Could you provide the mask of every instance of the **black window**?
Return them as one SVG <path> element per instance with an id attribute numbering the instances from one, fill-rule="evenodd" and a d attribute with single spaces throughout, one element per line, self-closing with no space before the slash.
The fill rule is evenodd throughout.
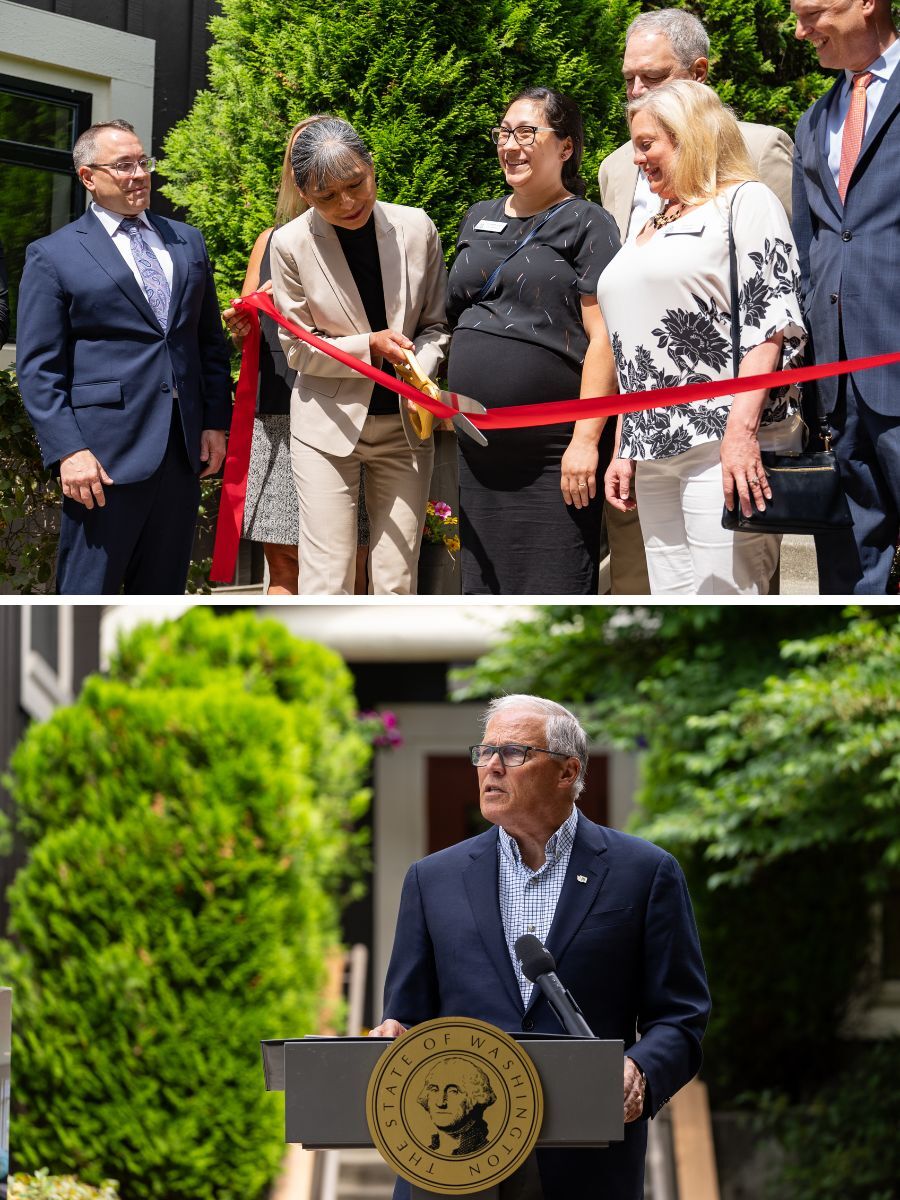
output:
<path id="1" fill-rule="evenodd" d="M 28 244 L 75 219 L 84 208 L 84 189 L 75 175 L 72 162 L 72 150 L 77 137 L 91 124 L 91 94 L 0 74 L 0 242 L 4 247 L 9 278 L 10 304 L 13 326 L 10 336 L 14 341 L 14 320 L 18 285 Z"/>

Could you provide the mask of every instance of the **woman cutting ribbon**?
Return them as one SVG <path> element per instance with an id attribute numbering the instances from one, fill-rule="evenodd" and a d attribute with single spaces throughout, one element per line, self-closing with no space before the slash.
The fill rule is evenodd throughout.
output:
<path id="1" fill-rule="evenodd" d="M 345 120 L 324 115 L 298 133 L 292 152 L 293 175 L 309 211 L 275 232 L 271 245 L 273 301 L 284 317 L 358 358 L 390 372 L 412 348 L 427 375 L 434 375 L 442 362 L 449 338 L 445 312 L 446 275 L 438 232 L 424 211 L 378 201 L 372 157 L 358 134 Z M 410 594 L 415 591 L 416 569 L 433 459 L 433 439 L 420 440 L 411 423 L 407 401 L 283 330 L 279 332 L 289 364 L 297 373 L 291 401 L 291 458 L 300 508 L 300 593 L 321 595 L 352 594 L 356 545 L 356 510 L 361 464 L 366 467 L 366 501 L 370 526 L 369 591 L 375 594 Z"/>

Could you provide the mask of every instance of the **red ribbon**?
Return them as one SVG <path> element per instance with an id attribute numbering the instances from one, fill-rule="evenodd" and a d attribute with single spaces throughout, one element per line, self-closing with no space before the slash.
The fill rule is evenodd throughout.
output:
<path id="1" fill-rule="evenodd" d="M 645 391 L 510 407 L 468 416 L 478 428 L 485 431 L 570 422 L 719 397 L 842 375 L 900 362 L 900 351 L 873 356 L 723 380 Z M 253 332 L 245 341 L 224 475 L 211 580 L 229 583 L 233 577 L 243 514 L 256 393 L 259 356 L 259 327 L 254 313 Z M 438 418 L 452 416 L 454 410 L 402 381 L 349 354 L 282 317 L 267 293 L 256 292 L 234 302 L 234 308 L 263 311 L 294 336 L 370 379 L 430 410 Z"/>

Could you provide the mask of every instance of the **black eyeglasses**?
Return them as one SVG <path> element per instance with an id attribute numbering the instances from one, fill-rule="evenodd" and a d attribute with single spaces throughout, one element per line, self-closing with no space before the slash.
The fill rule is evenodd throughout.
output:
<path id="1" fill-rule="evenodd" d="M 155 169 L 158 161 L 153 157 L 143 157 L 138 160 L 121 160 L 115 163 L 93 163 L 89 164 L 93 169 L 100 168 L 107 169 L 121 176 L 134 176 L 138 169 L 151 174 Z"/>
<path id="2" fill-rule="evenodd" d="M 552 756 L 568 758 L 569 755 L 534 746 L 511 743 L 499 745 L 482 744 L 470 746 L 469 751 L 472 764 L 476 766 L 486 766 L 495 755 L 499 755 L 502 763 L 505 767 L 512 767 L 524 764 L 530 752 L 545 753 Z"/>
<path id="3" fill-rule="evenodd" d="M 511 135 L 518 144 L 524 146 L 533 144 L 538 131 L 556 132 L 550 127 L 538 127 L 522 125 L 513 129 L 503 126 L 493 127 L 489 132 L 494 145 L 506 145 Z"/>

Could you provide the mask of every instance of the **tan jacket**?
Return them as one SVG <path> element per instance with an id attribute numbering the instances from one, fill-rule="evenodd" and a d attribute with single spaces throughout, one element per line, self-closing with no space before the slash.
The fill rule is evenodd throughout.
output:
<path id="1" fill-rule="evenodd" d="M 780 199 L 790 221 L 791 211 L 793 155 L 793 141 L 779 128 L 753 123 L 739 122 L 751 158 L 761 179 Z M 601 161 L 598 176 L 602 205 L 616 221 L 623 243 L 627 236 L 639 168 L 633 162 L 633 146 L 629 140 Z"/>
<path id="2" fill-rule="evenodd" d="M 370 364 L 369 325 L 361 299 L 333 226 L 311 209 L 275 232 L 270 246 L 274 304 L 285 317 L 350 354 Z M 420 209 L 376 202 L 374 213 L 388 326 L 413 340 L 416 355 L 425 371 L 434 378 L 443 361 L 450 337 L 446 319 L 446 272 L 439 236 L 428 215 Z M 291 433 L 303 443 L 337 457 L 345 457 L 354 451 L 366 419 L 374 382 L 282 330 L 278 330 L 290 366 L 298 372 L 291 400 Z M 408 441 L 414 449 L 422 445 L 409 425 L 406 401 L 398 401 Z"/>

